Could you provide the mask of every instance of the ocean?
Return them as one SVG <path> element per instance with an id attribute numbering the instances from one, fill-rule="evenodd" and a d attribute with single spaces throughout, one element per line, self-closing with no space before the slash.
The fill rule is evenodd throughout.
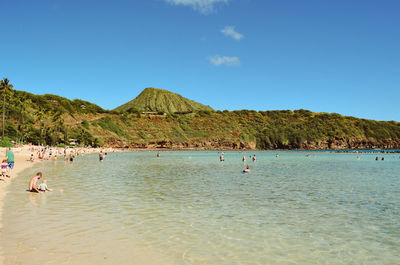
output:
<path id="1" fill-rule="evenodd" d="M 400 264 L 400 154 L 357 154 L 348 154 L 344 153 L 289 151 L 259 152 L 224 152 L 225 162 L 219 162 L 219 153 L 215 151 L 164 151 L 158 159 L 155 152 L 109 153 L 101 164 L 96 155 L 79 156 L 71 163 L 60 160 L 38 163 L 13 180 L 6 198 L 3 215 L 3 228 L 0 232 L 0 245 L 7 264 L 209 264 Z M 26 192 L 30 178 L 38 171 L 42 171 L 48 185 L 54 191 L 43 194 Z M 241 173 L 247 164 L 251 173 Z M 375 161 L 376 156 L 385 157 L 385 161 Z M 250 161 L 251 155 L 256 155 L 257 162 Z M 243 154 L 248 160 L 242 163 Z"/>

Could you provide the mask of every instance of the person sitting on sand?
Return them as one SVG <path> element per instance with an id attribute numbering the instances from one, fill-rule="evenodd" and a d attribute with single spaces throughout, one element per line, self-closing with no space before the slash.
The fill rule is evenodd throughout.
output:
<path id="1" fill-rule="evenodd" d="M 39 186 L 39 190 L 44 192 L 48 191 L 52 191 L 52 190 L 48 188 L 47 184 L 47 180 L 45 178 Z"/>
<path id="2" fill-rule="evenodd" d="M 29 191 L 32 192 L 42 193 L 43 192 L 39 190 L 36 185 L 37 185 L 37 180 L 42 178 L 42 173 L 40 172 L 38 172 L 31 180 L 29 184 Z"/>
<path id="3" fill-rule="evenodd" d="M 32 154 L 31 153 L 30 162 L 34 162 L 34 154 Z"/>
<path id="4" fill-rule="evenodd" d="M 1 164 L 1 173 L 2 177 L 7 176 L 5 177 L 10 177 L 7 174 L 8 165 L 7 160 L 8 159 L 4 159 Z"/>

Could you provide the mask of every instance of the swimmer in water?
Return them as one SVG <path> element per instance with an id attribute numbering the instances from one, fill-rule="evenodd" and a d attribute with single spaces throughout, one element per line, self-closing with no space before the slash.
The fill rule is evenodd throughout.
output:
<path id="1" fill-rule="evenodd" d="M 248 165 L 247 165 L 246 169 L 243 170 L 243 173 L 249 173 L 250 171 L 250 169 Z"/>
<path id="2" fill-rule="evenodd" d="M 279 154 L 276 154 L 275 157 L 278 158 L 279 158 Z"/>

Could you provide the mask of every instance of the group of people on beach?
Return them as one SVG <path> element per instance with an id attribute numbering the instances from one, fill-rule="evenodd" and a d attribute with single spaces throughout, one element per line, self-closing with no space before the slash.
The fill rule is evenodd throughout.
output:
<path id="1" fill-rule="evenodd" d="M 84 154 L 88 154 L 96 152 L 99 152 L 99 159 L 102 162 L 107 154 L 106 150 L 115 151 L 115 150 L 111 148 L 104 150 L 98 151 L 98 148 L 71 148 L 67 146 L 63 147 L 35 146 L 37 147 L 31 147 L 30 150 L 31 154 L 29 160 L 31 162 L 35 162 L 35 159 L 41 160 L 52 160 L 57 161 L 62 155 L 65 162 L 73 162 L 76 157 Z"/>
<path id="2" fill-rule="evenodd" d="M 33 146 L 31 149 L 32 154 L 31 155 L 30 161 L 34 163 L 34 154 L 36 150 L 37 152 L 37 156 L 39 160 L 52 160 L 50 159 L 58 160 L 57 156 L 60 154 L 64 154 L 64 162 L 70 161 L 72 163 L 75 157 L 84 154 L 93 152 L 92 150 L 82 149 L 72 149 L 68 150 L 68 147 L 62 149 L 58 148 L 41 147 L 37 150 Z M 37 193 L 41 193 L 45 192 L 52 191 L 47 185 L 47 180 L 45 179 L 38 185 L 38 180 L 42 179 L 43 175 L 42 172 L 38 172 L 30 181 L 28 191 Z M 100 150 L 99 155 L 99 161 L 102 162 L 107 154 L 107 152 L 103 152 L 103 150 Z M 69 157 L 68 155 L 69 152 Z"/>
<path id="3" fill-rule="evenodd" d="M 59 156 L 63 155 L 64 159 L 64 161 L 68 161 L 73 162 L 74 158 L 78 156 L 87 152 L 86 149 L 73 149 L 68 147 L 60 148 L 51 148 L 47 146 L 45 147 L 41 147 L 37 148 L 33 147 L 31 148 L 31 152 L 30 161 L 34 163 L 35 159 L 34 153 L 36 153 L 37 157 L 37 159 L 42 160 L 53 160 L 51 159 L 57 160 Z"/>

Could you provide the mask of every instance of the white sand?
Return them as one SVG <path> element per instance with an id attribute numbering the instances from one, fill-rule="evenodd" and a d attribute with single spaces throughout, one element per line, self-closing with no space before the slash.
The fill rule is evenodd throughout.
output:
<path id="1" fill-rule="evenodd" d="M 0 231 L 3 225 L 2 219 L 2 215 L 4 204 L 4 200 L 6 196 L 8 188 L 13 178 L 18 177 L 18 174 L 29 167 L 35 163 L 29 162 L 29 160 L 31 153 L 29 150 L 29 146 L 25 146 L 21 148 L 12 148 L 13 153 L 14 151 L 15 164 L 14 168 L 11 174 L 11 178 L 7 178 L 3 181 L 0 180 Z M 0 148 L 0 162 L 7 157 L 5 155 L 6 151 L 6 148 Z M 2 252 L 0 248 L 0 264 L 4 264 L 4 259 L 1 254 Z"/>

